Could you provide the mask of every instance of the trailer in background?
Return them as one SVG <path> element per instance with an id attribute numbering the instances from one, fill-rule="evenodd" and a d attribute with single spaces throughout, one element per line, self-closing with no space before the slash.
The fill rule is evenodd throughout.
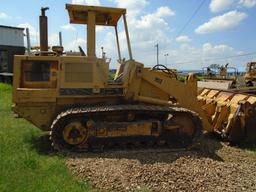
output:
<path id="1" fill-rule="evenodd" d="M 14 27 L 10 26 L 6 26 L 0 25 L 0 82 L 5 82 L 10 83 L 12 82 L 13 70 L 13 63 L 14 55 L 24 55 L 25 51 L 24 42 L 24 28 Z"/>

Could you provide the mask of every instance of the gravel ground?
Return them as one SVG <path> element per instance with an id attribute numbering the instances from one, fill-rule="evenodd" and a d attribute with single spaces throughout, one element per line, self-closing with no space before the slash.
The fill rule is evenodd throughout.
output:
<path id="1" fill-rule="evenodd" d="M 108 151 L 101 153 L 71 154 L 69 159 L 67 160 L 67 164 L 72 173 L 82 179 L 89 182 L 97 189 L 101 191 L 256 191 L 256 155 L 252 152 L 229 146 L 207 137 L 203 140 L 202 145 L 193 150 L 185 151 L 180 151 L 173 149 L 154 149 L 115 151 Z"/>

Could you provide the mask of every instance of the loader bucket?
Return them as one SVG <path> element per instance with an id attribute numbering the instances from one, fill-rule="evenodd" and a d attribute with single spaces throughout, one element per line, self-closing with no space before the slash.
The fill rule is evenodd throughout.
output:
<path id="1" fill-rule="evenodd" d="M 229 139 L 230 141 L 237 142 L 243 141 L 254 142 L 256 141 L 256 96 L 243 93 L 236 93 L 231 91 L 227 91 L 215 89 L 204 88 L 199 91 L 198 98 L 199 101 L 202 105 L 202 107 L 211 118 L 214 129 L 215 132 L 219 133 Z"/>

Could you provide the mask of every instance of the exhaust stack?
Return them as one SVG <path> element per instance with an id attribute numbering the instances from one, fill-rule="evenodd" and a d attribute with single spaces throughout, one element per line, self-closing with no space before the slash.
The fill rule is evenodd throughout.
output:
<path id="1" fill-rule="evenodd" d="M 29 28 L 26 28 L 26 32 L 27 46 L 27 54 L 29 55 L 31 50 L 30 37 Z"/>
<path id="2" fill-rule="evenodd" d="M 45 16 L 45 11 L 49 9 L 48 7 L 42 7 L 41 10 L 41 14 L 39 18 L 40 30 L 40 51 L 48 51 L 48 20 L 46 14 Z"/>
<path id="3" fill-rule="evenodd" d="M 59 46 L 63 47 L 62 46 L 62 34 L 63 33 L 59 32 Z"/>

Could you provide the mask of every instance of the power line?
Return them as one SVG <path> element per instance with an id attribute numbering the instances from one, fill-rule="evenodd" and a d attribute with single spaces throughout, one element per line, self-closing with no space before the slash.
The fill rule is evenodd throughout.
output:
<path id="1" fill-rule="evenodd" d="M 201 2 L 194 12 L 185 24 L 177 34 L 176 37 L 180 36 L 181 34 L 190 23 L 192 20 L 197 14 L 206 1 L 207 0 L 202 0 Z M 221 57 L 213 58 L 209 57 L 203 60 L 205 61 L 216 60 L 220 60 L 232 58 L 242 57 L 256 54 L 256 52 L 250 52 L 248 53 L 241 54 L 237 55 L 233 55 L 231 56 Z M 196 62 L 199 60 L 193 60 L 195 61 L 184 62 L 174 63 L 177 64 L 187 64 Z"/>
<path id="2" fill-rule="evenodd" d="M 256 54 L 256 52 L 249 52 L 251 53 L 247 53 L 235 55 L 223 57 L 214 58 L 214 59 L 209 58 L 205 59 L 208 61 L 209 60 L 219 60 L 231 58 L 234 58 L 247 56 Z"/>
<path id="3" fill-rule="evenodd" d="M 237 55 L 228 56 L 224 57 L 216 57 L 218 58 L 209 57 L 205 59 L 204 60 L 204 61 L 217 60 L 221 60 L 225 59 L 234 58 L 242 57 L 256 54 L 256 52 L 248 52 L 250 53 L 246 53 Z M 198 61 L 199 60 L 196 60 L 192 61 L 184 62 L 174 63 L 177 64 L 188 64 L 193 63 Z"/>
<path id="4" fill-rule="evenodd" d="M 196 15 L 199 11 L 205 2 L 207 0 L 202 0 L 202 1 L 194 12 L 185 24 L 177 34 L 176 37 L 178 37 L 185 29 L 190 23 L 192 20 Z"/>

